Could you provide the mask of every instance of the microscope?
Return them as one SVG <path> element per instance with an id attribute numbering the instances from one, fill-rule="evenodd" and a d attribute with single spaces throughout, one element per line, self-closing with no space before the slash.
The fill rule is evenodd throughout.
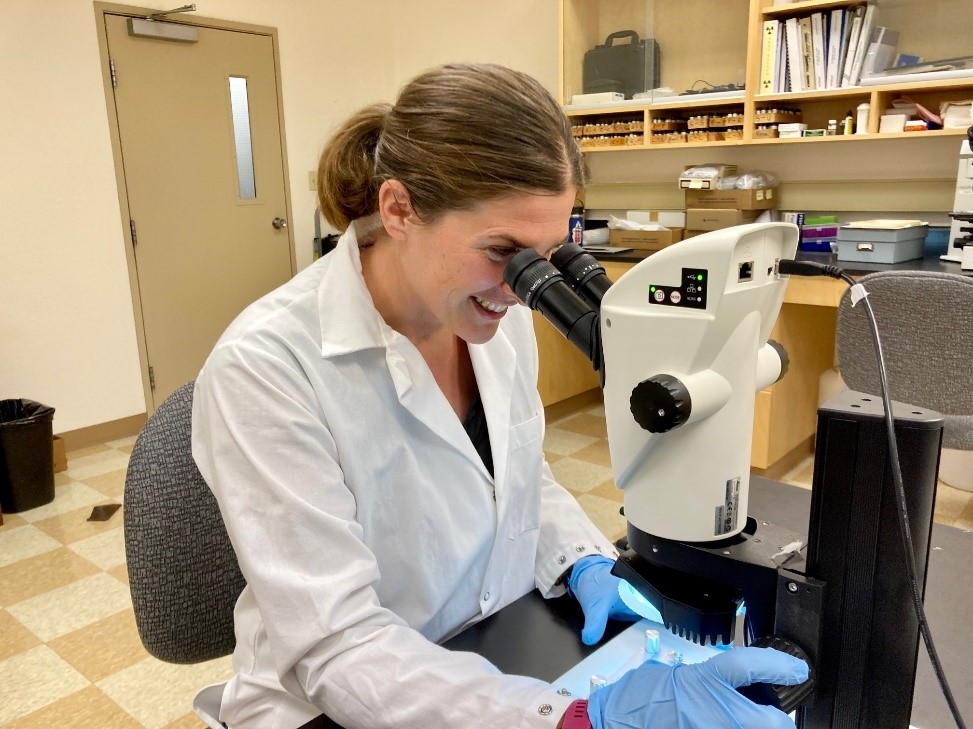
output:
<path id="1" fill-rule="evenodd" d="M 973 125 L 967 131 L 967 137 L 962 143 L 960 151 L 956 190 L 953 207 L 954 212 L 949 215 L 953 218 L 950 230 L 947 252 L 940 260 L 959 263 L 962 270 L 973 270 Z"/>
<path id="2" fill-rule="evenodd" d="M 750 458 L 755 394 L 787 374 L 788 357 L 780 345 L 768 339 L 780 310 L 789 277 L 780 272 L 780 262 L 795 257 L 799 233 L 793 224 L 770 223 L 740 226 L 701 235 L 651 254 L 612 284 L 595 258 L 570 243 L 557 251 L 549 262 L 530 249 L 513 257 L 503 277 L 523 302 L 541 313 L 588 357 L 601 376 L 612 466 L 616 486 L 623 490 L 627 535 L 613 570 L 658 610 L 666 627 L 675 634 L 702 645 L 739 643 L 776 648 L 804 658 L 812 669 L 808 682 L 790 687 L 761 684 L 739 690 L 753 700 L 794 713 L 801 729 L 908 729 L 919 644 L 919 625 L 908 598 L 911 585 L 902 568 L 905 553 L 891 491 L 882 404 L 877 396 L 847 391 L 819 409 L 812 504 L 807 534 L 795 533 L 749 513 Z M 913 530 L 913 549 L 921 590 L 925 584 L 942 426 L 941 415 L 896 403 L 893 414 Z M 744 609 L 743 635 L 737 635 L 741 605 Z"/>

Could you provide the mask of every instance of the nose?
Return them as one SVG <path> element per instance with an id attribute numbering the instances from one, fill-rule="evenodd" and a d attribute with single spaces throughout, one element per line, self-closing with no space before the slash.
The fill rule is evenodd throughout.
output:
<path id="1" fill-rule="evenodd" d="M 519 305 L 524 303 L 514 292 L 507 282 L 503 281 L 501 284 L 500 289 L 503 294 L 510 299 L 516 301 Z"/>

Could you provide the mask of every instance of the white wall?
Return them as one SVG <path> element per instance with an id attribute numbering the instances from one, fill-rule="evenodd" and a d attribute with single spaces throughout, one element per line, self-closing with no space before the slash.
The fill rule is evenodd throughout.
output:
<path id="1" fill-rule="evenodd" d="M 129 283 L 97 41 L 94 9 L 90 0 L 45 0 L 41 3 L 3 0 L 0 9 L 0 153 L 0 194 L 5 212 L 0 217 L 0 398 L 29 397 L 56 407 L 54 432 L 63 432 L 145 412 Z M 557 82 L 557 4 L 551 0 L 495 0 L 489 3 L 459 3 L 447 0 L 407 3 L 384 0 L 197 0 L 197 15 L 272 26 L 279 30 L 285 125 L 298 267 L 310 263 L 314 200 L 306 179 L 330 130 L 350 111 L 374 100 L 392 100 L 398 87 L 421 69 L 447 61 L 495 61 L 528 71 L 554 92 Z M 179 3 L 155 4 L 163 10 Z"/>

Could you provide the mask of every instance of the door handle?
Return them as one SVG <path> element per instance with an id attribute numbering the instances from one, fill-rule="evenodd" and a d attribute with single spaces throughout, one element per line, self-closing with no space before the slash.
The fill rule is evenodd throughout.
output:
<path id="1" fill-rule="evenodd" d="M 286 219 L 279 217 L 275 217 L 272 222 L 272 225 L 274 228 L 279 230 L 287 227 L 287 223 Z"/>

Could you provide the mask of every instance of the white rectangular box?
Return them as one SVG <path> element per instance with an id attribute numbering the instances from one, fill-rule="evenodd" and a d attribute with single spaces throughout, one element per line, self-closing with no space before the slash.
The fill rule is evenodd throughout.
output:
<path id="1" fill-rule="evenodd" d="M 908 118 L 908 114 L 883 114 L 880 119 L 880 124 L 879 133 L 888 133 L 903 132 L 905 124 Z"/>
<path id="2" fill-rule="evenodd" d="M 604 103 L 625 100 L 624 94 L 616 92 L 600 92 L 598 93 L 582 94 L 572 95 L 572 105 L 580 105 Z"/>

